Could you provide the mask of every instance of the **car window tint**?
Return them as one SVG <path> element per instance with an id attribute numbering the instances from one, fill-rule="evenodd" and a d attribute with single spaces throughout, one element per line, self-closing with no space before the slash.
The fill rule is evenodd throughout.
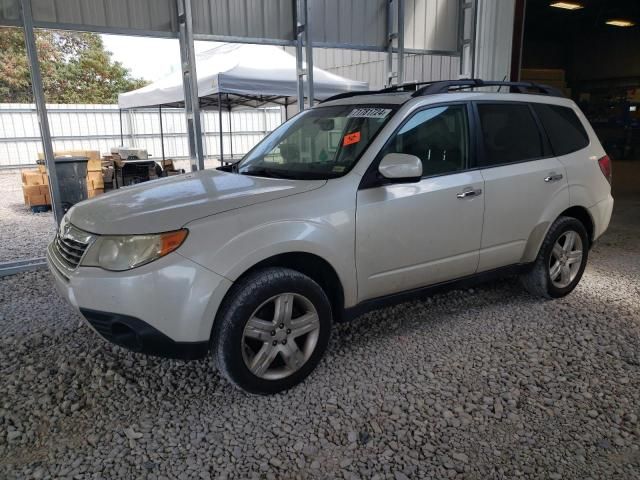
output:
<path id="1" fill-rule="evenodd" d="M 588 135 L 579 119 L 571 108 L 554 105 L 542 104 L 533 104 L 534 109 L 542 123 L 550 142 L 555 155 L 558 156 L 565 155 L 585 148 L 589 143 Z"/>
<path id="2" fill-rule="evenodd" d="M 493 166 L 539 158 L 543 156 L 543 149 L 540 131 L 528 105 L 524 104 L 496 104 L 480 103 L 478 107 L 484 146 L 483 166 Z"/>
<path id="3" fill-rule="evenodd" d="M 418 112 L 405 123 L 390 141 L 383 151 L 383 155 L 390 153 L 401 153 L 414 155 L 421 159 L 423 167 L 423 176 L 429 176 L 443 174 L 463 170 L 467 164 L 469 145 L 468 125 L 466 107 L 462 105 L 453 105 L 429 108 Z"/>

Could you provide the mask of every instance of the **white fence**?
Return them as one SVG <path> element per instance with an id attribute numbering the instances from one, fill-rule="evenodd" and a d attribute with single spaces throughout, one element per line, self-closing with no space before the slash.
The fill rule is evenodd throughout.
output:
<path id="1" fill-rule="evenodd" d="M 147 149 L 152 158 L 158 159 L 162 157 L 162 144 L 160 140 L 160 116 L 158 107 L 119 112 L 117 105 L 60 105 L 52 104 L 47 106 L 54 150 L 99 150 L 103 153 L 108 153 L 112 147 L 123 144 Z M 36 112 L 34 104 L 0 104 L 0 168 L 7 168 L 33 165 L 42 149 Z M 280 107 L 234 111 L 231 115 L 233 137 L 229 135 L 230 120 L 228 112 L 223 112 L 223 132 L 224 140 L 223 151 L 226 159 L 232 151 L 235 157 L 246 153 L 269 132 L 276 128 L 282 121 Z M 162 108 L 162 120 L 165 158 L 182 159 L 188 156 L 188 141 L 185 118 L 183 110 Z M 220 149 L 218 111 L 203 111 L 204 150 L 208 158 L 219 158 Z"/>

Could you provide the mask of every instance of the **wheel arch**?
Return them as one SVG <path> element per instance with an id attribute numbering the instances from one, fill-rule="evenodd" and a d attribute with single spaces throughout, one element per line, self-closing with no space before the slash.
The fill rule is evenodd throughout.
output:
<path id="1" fill-rule="evenodd" d="M 532 263 L 536 258 L 544 240 L 552 224 L 559 218 L 564 216 L 574 218 L 580 221 L 588 232 L 589 246 L 592 244 L 594 235 L 594 222 L 588 209 L 582 206 L 572 206 L 562 211 L 551 221 L 540 222 L 532 231 L 527 242 L 523 255 L 521 259 L 521 263 Z"/>
<path id="2" fill-rule="evenodd" d="M 319 284 L 326 294 L 330 301 L 334 317 L 334 321 L 341 321 L 345 310 L 344 287 L 336 270 L 327 260 L 315 254 L 302 251 L 297 251 L 277 254 L 264 259 L 251 266 L 238 276 L 236 282 L 250 274 L 258 270 L 270 267 L 278 267 L 289 268 L 297 271 L 307 276 Z"/>

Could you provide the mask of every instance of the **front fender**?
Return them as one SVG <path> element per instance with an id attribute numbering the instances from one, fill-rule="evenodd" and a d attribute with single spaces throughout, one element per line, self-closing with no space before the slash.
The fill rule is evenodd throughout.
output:
<path id="1" fill-rule="evenodd" d="M 215 223 L 215 229 L 198 223 L 189 226 L 190 234 L 186 243 L 180 253 L 210 270 L 232 281 L 236 281 L 241 275 L 258 263 L 276 255 L 295 252 L 309 253 L 322 258 L 332 266 L 340 279 L 344 291 L 345 303 L 347 307 L 355 304 L 357 297 L 356 276 L 355 272 L 353 223 L 346 218 L 334 218 L 330 221 L 292 220 L 273 221 L 238 231 L 237 220 L 218 218 Z"/>

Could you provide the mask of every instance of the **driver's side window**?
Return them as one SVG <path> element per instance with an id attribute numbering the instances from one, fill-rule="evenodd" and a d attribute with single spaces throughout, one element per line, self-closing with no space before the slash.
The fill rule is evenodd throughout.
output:
<path id="1" fill-rule="evenodd" d="M 382 152 L 382 156 L 389 153 L 401 153 L 417 156 L 422 161 L 424 177 L 446 174 L 464 170 L 468 164 L 469 150 L 469 132 L 467 116 L 467 110 L 465 105 L 445 105 L 425 109 L 414 114 L 399 130 L 392 138 Z"/>

